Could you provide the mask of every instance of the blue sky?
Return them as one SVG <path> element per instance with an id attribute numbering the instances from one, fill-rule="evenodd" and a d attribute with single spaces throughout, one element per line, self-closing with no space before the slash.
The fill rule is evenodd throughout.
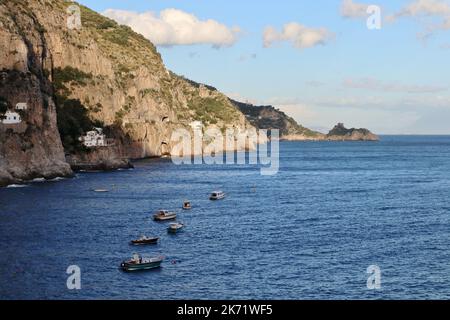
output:
<path id="1" fill-rule="evenodd" d="M 450 66 L 448 59 L 450 52 L 450 2 L 445 0 L 425 0 L 371 1 L 381 8 L 382 26 L 380 30 L 369 30 L 366 25 L 368 14 L 360 10 L 368 7 L 358 1 L 342 0 L 295 1 L 217 0 L 122 0 L 81 0 L 79 2 L 99 12 L 114 16 L 119 22 L 131 24 L 147 37 L 156 37 L 157 27 L 150 27 L 139 14 L 153 12 L 152 21 L 160 22 L 160 13 L 168 9 L 177 9 L 171 15 L 192 14 L 200 23 L 212 19 L 219 27 L 212 26 L 210 30 L 196 30 L 199 24 L 193 26 L 190 34 L 174 38 L 167 32 L 156 41 L 165 63 L 170 70 L 200 82 L 212 85 L 232 97 L 260 104 L 272 104 L 290 114 L 303 125 L 322 130 L 330 129 L 336 122 L 342 122 L 351 127 L 367 127 L 380 134 L 450 134 Z M 276 37 L 267 48 L 263 45 L 264 33 L 270 25 Z M 281 31 L 288 23 L 295 23 L 296 32 Z M 116 10 L 126 10 L 127 21 L 124 13 Z M 197 36 L 201 32 L 204 37 Z"/>

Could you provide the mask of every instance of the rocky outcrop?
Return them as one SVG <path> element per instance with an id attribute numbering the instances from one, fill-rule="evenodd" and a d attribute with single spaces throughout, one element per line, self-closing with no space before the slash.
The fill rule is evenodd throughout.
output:
<path id="1" fill-rule="evenodd" d="M 345 128 L 344 123 L 338 123 L 326 136 L 326 140 L 333 141 L 380 141 L 379 137 L 371 132 L 367 129 L 354 129 L 356 128 L 349 129 Z"/>

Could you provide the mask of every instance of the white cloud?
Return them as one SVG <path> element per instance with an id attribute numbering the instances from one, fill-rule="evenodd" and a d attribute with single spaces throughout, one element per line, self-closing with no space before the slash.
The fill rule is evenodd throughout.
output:
<path id="1" fill-rule="evenodd" d="M 450 16 L 450 8 L 449 4 L 443 1 L 437 0 L 416 0 L 404 7 L 396 16 L 418 16 L 422 15 L 431 16 Z"/>
<path id="2" fill-rule="evenodd" d="M 115 20 L 119 23 L 129 26 L 135 31 L 143 35 L 156 45 L 163 46 L 184 45 L 205 44 L 209 44 L 217 48 L 231 46 L 237 41 L 240 30 L 238 27 L 231 28 L 212 19 L 204 20 L 199 20 L 195 15 L 176 9 L 166 9 L 162 11 L 158 15 L 153 12 L 148 12 L 140 13 L 122 10 L 109 9 L 102 13 L 108 17 Z"/>
<path id="3" fill-rule="evenodd" d="M 325 28 L 309 28 L 300 24 L 295 22 L 294 21 L 285 25 L 280 33 L 273 27 L 269 26 L 265 28 L 263 35 L 263 43 L 265 48 L 271 47 L 276 42 L 288 41 L 295 47 L 299 49 L 303 49 L 325 44 L 334 38 L 334 34 Z"/>
<path id="4" fill-rule="evenodd" d="M 445 86 L 423 85 L 413 85 L 398 83 L 386 83 L 376 79 L 372 78 L 363 78 L 361 79 L 348 79 L 344 80 L 343 85 L 346 88 L 370 90 L 386 92 L 415 93 L 435 93 L 445 91 L 449 88 Z"/>
<path id="5" fill-rule="evenodd" d="M 418 38 L 421 40 L 426 40 L 434 34 L 434 32 L 441 30 L 450 30 L 450 5 L 448 2 L 440 0 L 415 0 L 404 7 L 398 12 L 387 17 L 388 22 L 393 22 L 401 18 L 412 18 L 416 19 L 420 18 L 439 19 L 438 23 L 427 20 L 426 22 L 425 31 L 418 33 Z"/>
<path id="6" fill-rule="evenodd" d="M 340 12 L 341 10 L 341 15 L 346 18 L 364 18 L 368 17 L 367 10 L 369 6 L 368 4 L 357 3 L 352 1 L 353 0 L 344 0 L 341 5 Z"/>

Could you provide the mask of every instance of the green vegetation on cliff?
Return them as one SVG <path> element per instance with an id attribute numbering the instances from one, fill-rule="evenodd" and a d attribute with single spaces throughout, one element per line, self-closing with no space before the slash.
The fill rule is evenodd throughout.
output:
<path id="1" fill-rule="evenodd" d="M 255 106 L 251 104 L 230 100 L 246 117 L 249 122 L 257 128 L 262 129 L 279 129 L 281 137 L 299 135 L 312 139 L 321 137 L 321 134 L 304 127 L 299 124 L 291 117 L 290 117 L 283 112 L 271 106 Z"/>
<path id="2" fill-rule="evenodd" d="M 58 128 L 62 141 L 66 153 L 73 153 L 79 151 L 86 151 L 78 138 L 86 132 L 92 129 L 94 125 L 89 117 L 87 109 L 83 106 L 79 100 L 69 99 L 64 101 L 64 103 L 57 106 L 58 121 Z"/>
<path id="3" fill-rule="evenodd" d="M 195 119 L 202 122 L 207 125 L 210 124 L 217 124 L 219 119 L 225 123 L 231 123 L 238 120 L 238 115 L 233 107 L 227 105 L 222 101 L 212 98 L 207 98 L 193 97 L 188 103 L 189 108 L 195 112 Z"/>
<path id="4" fill-rule="evenodd" d="M 83 135 L 94 127 L 103 127 L 102 123 L 92 120 L 89 115 L 89 110 L 83 105 L 79 99 L 72 99 L 68 97 L 71 96 L 70 85 L 86 86 L 93 77 L 92 75 L 69 66 L 64 68 L 55 68 L 53 71 L 53 87 L 54 85 L 58 128 L 64 148 L 67 153 L 86 152 L 88 151 L 79 140 L 79 137 Z M 101 104 L 97 104 L 95 108 L 100 108 Z"/>
<path id="5" fill-rule="evenodd" d="M 88 84 L 88 80 L 91 80 L 94 76 L 72 67 L 68 66 L 64 68 L 55 68 L 53 71 L 53 85 L 57 93 L 66 96 L 70 95 L 70 91 L 66 86 L 72 84 L 80 86 L 85 86 Z"/>

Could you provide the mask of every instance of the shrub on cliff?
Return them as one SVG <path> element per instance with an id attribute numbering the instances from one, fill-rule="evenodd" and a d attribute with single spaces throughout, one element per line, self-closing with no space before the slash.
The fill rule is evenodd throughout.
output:
<path id="1" fill-rule="evenodd" d="M 53 85 L 57 91 L 63 90 L 67 90 L 65 83 L 73 83 L 84 87 L 87 83 L 87 81 L 93 78 L 93 75 L 89 73 L 89 74 L 75 68 L 68 66 L 64 68 L 55 68 L 53 72 Z"/>
<path id="2" fill-rule="evenodd" d="M 4 97 L 0 97 L 0 114 L 4 114 L 8 110 L 9 106 L 8 102 Z"/>

